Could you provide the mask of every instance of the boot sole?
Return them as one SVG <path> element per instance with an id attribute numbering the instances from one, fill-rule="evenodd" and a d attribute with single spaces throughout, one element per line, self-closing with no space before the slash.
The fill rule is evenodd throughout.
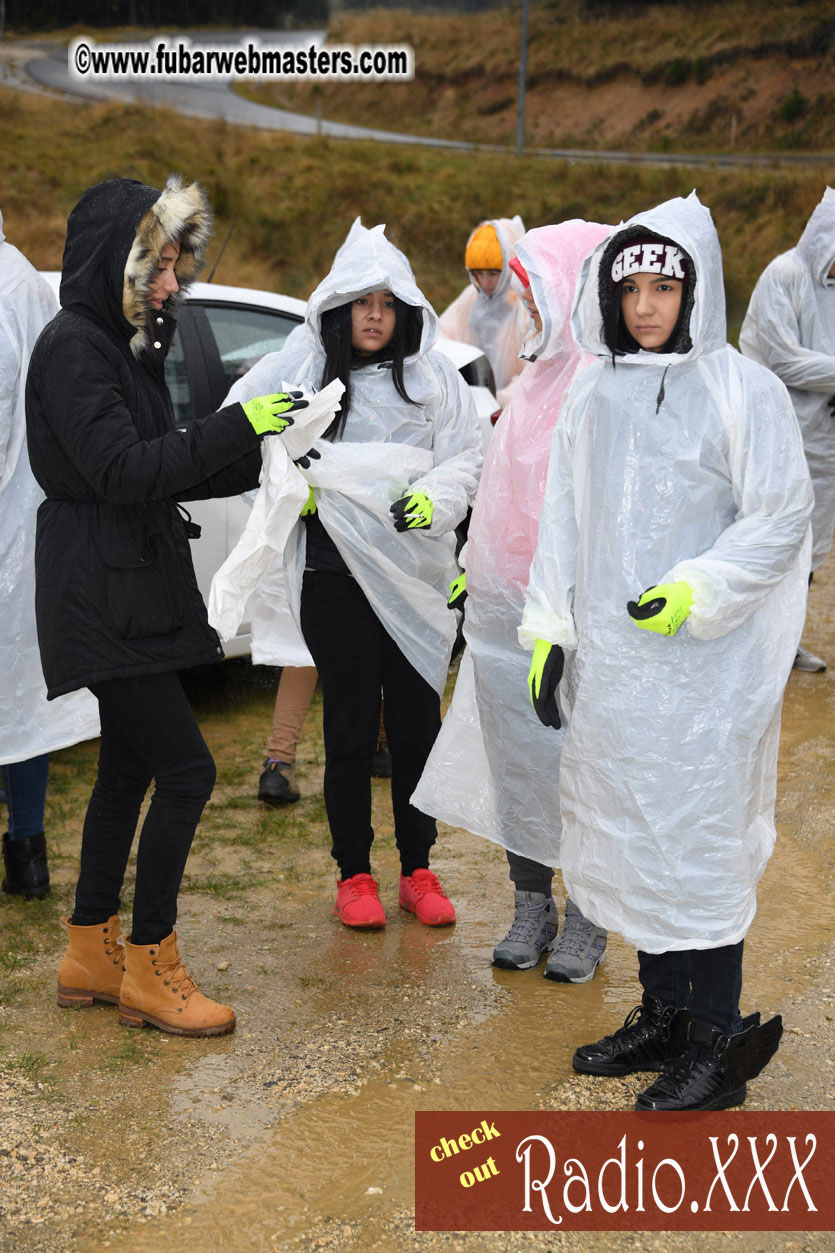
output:
<path id="1" fill-rule="evenodd" d="M 542 957 L 541 953 L 535 960 L 527 962 L 514 962 L 512 959 L 499 957 L 500 958 L 493 957 L 491 963 L 493 967 L 507 970 L 522 971 L 534 968 L 538 965 Z"/>
<path id="2" fill-rule="evenodd" d="M 575 1054 L 572 1060 L 572 1067 L 576 1072 L 603 1077 L 622 1077 L 635 1073 L 648 1072 L 661 1073 L 663 1069 L 663 1063 L 632 1065 L 621 1063 L 592 1062 Z"/>
<path id="3" fill-rule="evenodd" d="M 259 792 L 258 800 L 263 803 L 273 807 L 280 807 L 298 802 L 301 798 L 300 793 L 280 798 L 262 795 Z"/>
<path id="4" fill-rule="evenodd" d="M 48 884 L 45 888 L 31 889 L 20 889 L 9 886 L 4 880 L 0 888 L 4 894 L 12 896 L 18 896 L 27 900 L 43 899 L 50 894 L 51 888 Z"/>
<path id="5" fill-rule="evenodd" d="M 592 971 L 587 975 L 578 978 L 574 978 L 556 971 L 545 969 L 544 976 L 547 980 L 563 983 L 583 984 L 592 980 L 594 977 L 598 968 L 602 963 L 605 957 L 605 953 L 596 964 Z"/>
<path id="6" fill-rule="evenodd" d="M 118 1005 L 120 997 L 91 990 L 69 988 L 59 983 L 57 991 L 57 1003 L 60 1008 L 91 1008 L 95 1001 Z"/>
<path id="7" fill-rule="evenodd" d="M 747 1097 L 747 1085 L 743 1084 L 741 1088 L 709 1102 L 695 1106 L 657 1105 L 648 1102 L 643 1104 L 641 1096 L 637 1098 L 634 1109 L 640 1112 L 690 1112 L 717 1111 L 742 1105 Z"/>
<path id="8" fill-rule="evenodd" d="M 491 959 L 491 963 L 494 967 L 511 970 L 525 970 L 532 969 L 539 965 L 542 958 L 545 954 L 549 954 L 558 942 L 558 935 L 554 939 L 544 946 L 540 951 L 536 959 L 530 962 L 516 963 L 510 958 L 496 958 L 495 956 Z"/>
<path id="9" fill-rule="evenodd" d="M 234 1032 L 237 1021 L 233 1018 L 231 1022 L 212 1027 L 198 1028 L 178 1028 L 145 1012 L 126 1007 L 119 1003 L 119 1021 L 121 1025 L 130 1028 L 152 1027 L 167 1033 L 190 1038 L 222 1036 Z"/>

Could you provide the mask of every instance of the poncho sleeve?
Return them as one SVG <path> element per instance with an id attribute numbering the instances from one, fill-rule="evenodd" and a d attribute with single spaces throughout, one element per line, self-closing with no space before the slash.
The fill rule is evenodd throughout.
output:
<path id="1" fill-rule="evenodd" d="M 693 604 L 685 625 L 690 634 L 703 640 L 720 637 L 740 626 L 759 608 L 770 592 L 794 567 L 803 554 L 809 559 L 809 534 L 813 495 L 798 425 L 786 388 L 763 367 L 734 355 L 727 379 L 719 379 L 705 362 L 701 372 L 726 421 L 728 446 L 727 457 L 728 472 L 738 509 L 736 517 L 706 552 L 675 565 L 659 582 L 685 581 L 694 592 Z"/>
<path id="2" fill-rule="evenodd" d="M 790 388 L 827 395 L 835 395 L 835 356 L 816 351 L 802 344 L 798 312 L 814 298 L 811 276 L 803 271 L 799 263 L 786 257 L 776 259 L 764 272 L 756 285 L 740 336 L 740 345 L 744 353 L 767 366 Z"/>
<path id="3" fill-rule="evenodd" d="M 575 461 L 575 433 L 584 413 L 596 371 L 590 368 L 575 380 L 554 430 L 536 548 L 532 563 L 518 639 L 522 647 L 532 651 L 537 639 L 544 639 L 567 650 L 576 649 L 578 640 L 573 611 L 578 543 L 574 485 Z"/>
<path id="4" fill-rule="evenodd" d="M 482 439 L 474 402 L 470 390 L 457 370 L 440 352 L 432 352 L 432 364 L 439 379 L 440 391 L 435 404 L 433 447 L 434 467 L 410 485 L 412 490 L 425 492 L 435 505 L 431 531 L 439 535 L 452 530 L 463 520 L 476 495 L 483 462 Z"/>

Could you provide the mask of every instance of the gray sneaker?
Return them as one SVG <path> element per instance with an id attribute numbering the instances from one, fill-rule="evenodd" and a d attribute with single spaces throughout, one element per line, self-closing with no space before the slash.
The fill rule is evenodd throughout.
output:
<path id="1" fill-rule="evenodd" d="M 549 949 L 556 942 L 559 920 L 558 908 L 552 897 L 540 893 L 515 890 L 515 912 L 513 922 L 507 934 L 493 951 L 492 964 L 503 969 L 518 970 L 529 969 L 537 965 L 543 952 Z"/>
<path id="2" fill-rule="evenodd" d="M 825 671 L 827 667 L 825 661 L 802 646 L 798 646 L 796 657 L 793 664 L 793 668 L 806 672 L 817 673 Z"/>
<path id="3" fill-rule="evenodd" d="M 549 979 L 562 982 L 583 983 L 592 979 L 597 967 L 603 959 L 607 942 L 607 932 L 586 919 L 571 900 L 566 899 L 563 929 L 556 946 L 552 949 L 543 975 Z"/>

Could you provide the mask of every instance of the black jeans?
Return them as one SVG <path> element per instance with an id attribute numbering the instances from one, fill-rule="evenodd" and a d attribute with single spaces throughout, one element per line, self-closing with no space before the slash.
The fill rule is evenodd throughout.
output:
<path id="1" fill-rule="evenodd" d="M 640 981 L 643 989 L 665 1004 L 688 1009 L 692 1015 L 724 1031 L 738 1032 L 741 1022 L 739 1009 L 742 981 L 743 940 L 736 945 L 702 950 L 685 950 L 654 954 L 638 951 Z"/>
<path id="2" fill-rule="evenodd" d="M 437 834 L 434 820 L 408 804 L 440 728 L 440 697 L 406 658 L 377 617 L 356 580 L 351 577 L 319 571 L 305 571 L 301 602 L 301 624 L 305 640 L 318 671 L 322 690 L 325 755 L 324 796 L 333 843 L 332 852 L 343 880 L 359 873 L 370 873 L 370 852 L 374 837 L 371 822 L 371 771 L 378 740 L 381 695 L 384 700 L 384 722 L 392 764 L 391 791 L 396 840 L 404 876 L 427 864 Z"/>
<path id="3" fill-rule="evenodd" d="M 90 686 L 99 703 L 102 733 L 97 778 L 83 827 L 80 873 L 72 922 L 77 925 L 98 925 L 119 911 L 121 889 L 143 799 L 153 778 L 156 787 L 143 825 L 138 846 L 131 941 L 142 946 L 157 943 L 171 933 L 176 921 L 178 892 L 194 832 L 215 783 L 216 769 L 176 672 L 159 675 L 117 679 Z"/>
<path id="4" fill-rule="evenodd" d="M 509 867 L 509 876 L 514 884 L 515 890 L 527 892 L 535 892 L 550 896 L 552 891 L 553 872 L 552 868 L 543 865 L 533 860 L 506 850 L 506 855 Z"/>

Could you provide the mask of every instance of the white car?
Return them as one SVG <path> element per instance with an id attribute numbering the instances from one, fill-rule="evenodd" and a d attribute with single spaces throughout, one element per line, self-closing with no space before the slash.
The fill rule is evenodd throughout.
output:
<path id="1" fill-rule="evenodd" d="M 196 282 L 190 289 L 179 313 L 177 329 L 164 369 L 178 424 L 182 426 L 219 408 L 233 383 L 267 353 L 279 351 L 290 332 L 304 319 L 306 306 L 301 300 L 260 290 Z M 249 514 L 249 505 L 240 497 L 188 503 L 188 509 L 203 531 L 192 550 L 199 588 L 207 601 L 213 575 L 237 543 Z M 454 363 L 472 390 L 486 448 L 499 407 L 495 397 L 495 385 L 489 361 L 478 348 L 440 337 L 436 345 Z M 222 641 L 227 656 L 245 655 L 250 649 L 250 624 L 243 621 L 234 639 Z M 44 276 L 58 295 L 60 272 L 44 272 Z"/>

